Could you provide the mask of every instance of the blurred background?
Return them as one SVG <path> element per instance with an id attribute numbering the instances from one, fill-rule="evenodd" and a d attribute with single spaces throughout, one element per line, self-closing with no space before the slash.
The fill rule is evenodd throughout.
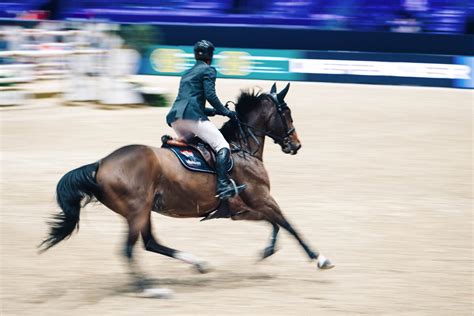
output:
<path id="1" fill-rule="evenodd" d="M 134 103 L 165 104 L 166 100 L 163 88 L 149 87 L 132 75 L 167 75 L 178 76 L 193 63 L 191 45 L 202 37 L 213 42 L 218 48 L 215 63 L 221 77 L 232 78 L 417 85 L 456 87 L 472 87 L 471 67 L 473 51 L 474 3 L 466 0 L 343 0 L 333 1 L 315 0 L 269 1 L 227 0 L 221 1 L 175 0 L 158 1 L 144 0 L 96 1 L 38 0 L 7 0 L 0 3 L 0 77 L 3 88 L 0 93 L 0 102 L 4 104 L 20 102 L 31 95 L 31 89 L 17 89 L 23 84 L 39 79 L 64 79 L 61 86 L 55 86 L 67 101 L 99 101 L 103 103 Z M 120 92 L 109 95 L 111 90 Z"/>
<path id="2" fill-rule="evenodd" d="M 13 0 L 0 0 L 0 189 L 0 315 L 124 315 L 160 313 L 175 315 L 315 315 L 473 315 L 472 125 L 474 50 L 474 0 Z M 133 296 L 122 251 L 126 235 L 125 221 L 101 205 L 89 205 L 81 214 L 81 231 L 40 257 L 35 248 L 47 233 L 46 219 L 59 210 L 54 199 L 56 183 L 67 171 L 99 159 L 122 146 L 138 143 L 160 147 L 162 134 L 173 134 L 164 119 L 178 91 L 180 75 L 194 63 L 192 45 L 203 38 L 217 46 L 213 65 L 218 70 L 217 93 L 221 101 L 235 100 L 241 89 L 257 88 L 267 92 L 275 81 L 279 89 L 292 82 L 287 98 L 303 148 L 296 156 L 285 156 L 277 146 L 267 141 L 264 161 L 272 182 L 272 193 L 291 222 L 312 245 L 336 263 L 336 268 L 326 273 L 307 262 L 297 243 L 283 231 L 279 240 L 280 251 L 267 261 L 256 263 L 270 234 L 269 227 L 255 222 L 205 221 L 169 218 L 153 214 L 155 235 L 167 246 L 190 252 L 209 261 L 217 270 L 207 275 L 194 275 L 186 265 L 136 247 L 138 262 L 156 286 L 170 287 L 177 295 L 168 301 L 144 300 Z M 211 119 L 219 125 L 224 119 L 218 117 Z"/>
<path id="3" fill-rule="evenodd" d="M 180 23 L 247 24 L 308 27 L 321 29 L 340 30 L 417 32 L 472 33 L 472 2 L 465 0 L 339 0 L 334 1 L 322 0 L 216 0 L 212 1 L 196 0 L 119 0 L 115 1 L 97 0 L 70 1 L 64 0 L 30 0 L 22 1 L 6 0 L 0 6 L 0 17 L 7 18 L 64 20 L 69 19 L 100 19 L 123 23 L 131 22 L 144 23 Z"/>

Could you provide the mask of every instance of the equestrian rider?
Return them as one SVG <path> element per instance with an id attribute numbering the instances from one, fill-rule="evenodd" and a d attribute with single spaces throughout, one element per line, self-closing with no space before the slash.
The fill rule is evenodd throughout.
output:
<path id="1" fill-rule="evenodd" d="M 230 110 L 223 105 L 217 96 L 215 91 L 216 69 L 211 65 L 215 48 L 212 43 L 206 40 L 200 40 L 194 46 L 194 54 L 196 61 L 195 65 L 190 69 L 185 71 L 181 79 L 178 95 L 166 118 L 168 123 L 182 140 L 188 141 L 196 136 L 211 146 L 216 153 L 217 195 L 221 200 L 225 200 L 236 195 L 241 191 L 245 189 L 245 185 L 236 186 L 234 181 L 230 179 L 227 173 L 232 163 L 230 156 L 231 153 L 229 144 L 215 125 L 209 121 L 208 116 L 212 116 L 216 114 L 226 116 L 232 119 L 237 119 L 237 113 Z M 213 108 L 205 108 L 206 99 Z"/>

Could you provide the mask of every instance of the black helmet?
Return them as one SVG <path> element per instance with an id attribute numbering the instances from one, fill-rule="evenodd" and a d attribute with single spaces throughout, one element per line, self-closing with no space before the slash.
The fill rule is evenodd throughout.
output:
<path id="1" fill-rule="evenodd" d="M 199 40 L 194 46 L 194 55 L 196 60 L 204 60 L 202 61 L 212 60 L 215 47 L 214 46 L 210 41 L 204 40 Z"/>

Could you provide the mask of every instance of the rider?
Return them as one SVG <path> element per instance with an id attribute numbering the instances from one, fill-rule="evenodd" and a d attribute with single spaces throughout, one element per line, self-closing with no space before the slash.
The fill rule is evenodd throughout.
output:
<path id="1" fill-rule="evenodd" d="M 218 98 L 215 91 L 216 69 L 211 66 L 215 47 L 212 43 L 206 40 L 200 40 L 194 46 L 194 54 L 196 61 L 195 65 L 190 69 L 185 71 L 181 79 L 178 95 L 166 118 L 167 122 L 181 139 L 188 141 L 196 136 L 211 146 L 216 153 L 217 195 L 221 200 L 225 200 L 236 195 L 240 192 L 245 189 L 245 185 L 237 186 L 234 181 L 230 179 L 227 173 L 231 163 L 229 143 L 225 139 L 217 127 L 209 121 L 208 117 L 217 114 L 226 116 L 232 119 L 237 119 L 237 114 L 224 106 Z M 214 109 L 205 107 L 206 99 Z"/>

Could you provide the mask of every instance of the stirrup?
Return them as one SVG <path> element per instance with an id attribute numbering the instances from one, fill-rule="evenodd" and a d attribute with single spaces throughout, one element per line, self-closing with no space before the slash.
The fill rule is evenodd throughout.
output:
<path id="1" fill-rule="evenodd" d="M 217 197 L 222 200 L 225 200 L 236 196 L 240 194 L 239 193 L 246 189 L 247 186 L 245 184 L 241 185 L 237 185 L 233 179 L 229 179 L 232 185 L 232 188 L 229 188 L 218 194 L 214 197 Z"/>

